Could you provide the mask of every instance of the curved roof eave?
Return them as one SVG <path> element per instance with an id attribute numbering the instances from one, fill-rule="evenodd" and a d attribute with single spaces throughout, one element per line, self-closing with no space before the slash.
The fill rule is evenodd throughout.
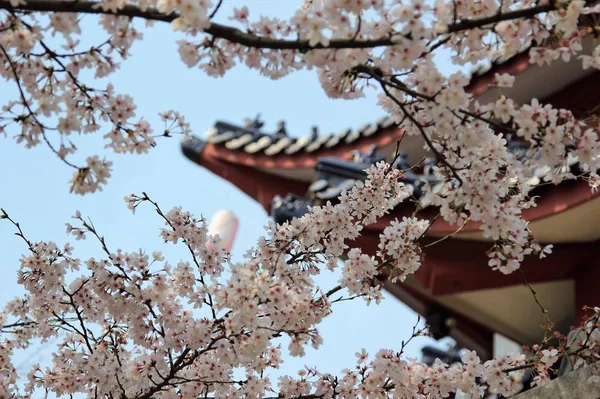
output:
<path id="1" fill-rule="evenodd" d="M 391 118 L 385 117 L 374 123 L 368 123 L 356 129 L 345 129 L 335 134 L 323 135 L 310 135 L 298 138 L 266 134 L 256 129 L 240 127 L 224 122 L 219 122 L 208 132 L 204 151 L 210 156 L 231 163 L 250 167 L 276 174 L 279 170 L 306 169 L 313 169 L 320 157 L 334 157 L 348 159 L 352 150 L 364 151 L 374 144 L 381 148 L 389 145 L 402 136 L 402 132 Z M 486 102 L 493 101 L 493 97 L 496 93 L 490 90 L 495 80 L 495 74 L 508 73 L 517 76 L 513 88 L 503 89 L 503 93 L 520 102 L 528 102 L 533 98 L 544 99 L 580 79 L 592 73 L 592 70 L 583 70 L 580 65 L 580 61 L 574 57 L 570 62 L 556 61 L 549 65 L 538 65 L 529 63 L 529 46 L 516 55 L 508 59 L 498 58 L 488 66 L 479 68 L 472 73 L 471 81 L 466 90 L 476 98 Z M 593 43 L 592 37 L 588 35 L 584 39 L 584 51 L 588 50 Z M 292 180 L 304 180 L 301 175 L 286 176 Z M 410 150 L 422 146 L 422 140 L 417 140 Z M 197 156 L 202 157 L 202 153 L 198 152 Z"/>

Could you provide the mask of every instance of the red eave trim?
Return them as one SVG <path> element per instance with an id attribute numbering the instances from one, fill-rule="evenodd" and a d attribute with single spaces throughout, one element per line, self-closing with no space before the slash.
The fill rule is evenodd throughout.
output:
<path id="1" fill-rule="evenodd" d="M 523 285 L 523 279 L 521 273 L 514 273 L 506 275 L 488 266 L 488 258 L 486 254 L 490 247 L 489 243 L 450 239 L 426 249 L 423 262 L 415 276 L 421 285 L 434 296 L 439 296 L 519 285 Z M 598 243 L 587 243 L 585 244 L 560 244 L 554 246 L 552 255 L 544 259 L 533 256 L 526 256 L 520 268 L 530 284 L 573 279 L 578 268 L 587 266 L 594 247 Z"/>
<path id="2" fill-rule="evenodd" d="M 245 166 L 232 164 L 211 156 L 209 151 L 195 161 L 213 173 L 232 183 L 246 194 L 261 204 L 266 211 L 270 211 L 271 203 L 275 195 L 285 195 L 289 193 L 303 196 L 308 189 L 309 183 L 294 181 L 280 177 Z"/>

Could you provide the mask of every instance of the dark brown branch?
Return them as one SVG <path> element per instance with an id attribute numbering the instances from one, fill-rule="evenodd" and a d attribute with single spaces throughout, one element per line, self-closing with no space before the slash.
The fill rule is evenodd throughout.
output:
<path id="1" fill-rule="evenodd" d="M 94 235 L 99 242 L 103 251 L 104 251 L 114 266 L 118 268 L 121 272 L 126 280 L 130 280 L 130 278 L 125 270 L 121 264 L 115 261 L 113 256 L 106 243 L 104 236 L 101 236 L 94 227 L 92 222 L 88 223 L 81 217 L 76 218 L 81 222 L 83 226 L 86 230 Z"/>
<path id="2" fill-rule="evenodd" d="M 401 134 L 403 135 L 396 141 L 396 148 L 392 159 L 389 163 L 388 167 L 384 175 L 385 176 L 387 176 L 390 172 L 394 166 L 393 166 L 397 161 L 401 153 L 400 152 L 400 147 L 401 143 L 405 136 L 405 134 Z M 403 169 L 402 173 L 405 172 Z"/>
<path id="3" fill-rule="evenodd" d="M 502 370 L 503 372 L 508 373 L 516 371 L 523 370 L 535 367 L 538 363 L 536 362 L 530 362 L 532 363 L 527 363 L 522 365 Z"/>
<path id="4" fill-rule="evenodd" d="M 537 296 L 537 293 L 528 282 L 522 269 L 517 269 L 520 274 L 522 278 L 523 283 L 530 291 L 536 303 L 540 310 L 544 315 L 548 315 L 548 310 L 541 304 Z"/>
<path id="5" fill-rule="evenodd" d="M 83 316 L 78 306 L 73 299 L 74 294 L 69 293 L 63 286 L 63 292 L 69 299 L 69 304 L 74 310 L 78 320 L 81 328 L 81 332 L 79 333 L 83 338 L 87 347 L 90 352 L 90 354 L 94 353 L 94 349 L 90 341 L 88 334 L 88 330 L 85 325 Z"/>
<path id="6" fill-rule="evenodd" d="M 598 323 L 600 320 L 600 313 L 595 315 L 597 316 L 592 317 L 593 321 L 593 327 L 587 332 L 585 340 L 581 346 L 573 352 L 572 351 L 571 355 L 578 355 L 579 353 L 587 348 L 587 345 L 594 331 L 598 329 Z M 589 322 L 589 318 L 584 324 L 583 328 L 585 328 L 585 325 Z"/>
<path id="7" fill-rule="evenodd" d="M 166 387 L 170 385 L 170 381 L 175 378 L 178 378 L 177 373 L 187 367 L 194 363 L 197 358 L 203 354 L 208 352 L 213 349 L 214 345 L 219 341 L 225 337 L 220 335 L 219 337 L 213 338 L 209 344 L 203 350 L 196 350 L 192 354 L 189 348 L 184 349 L 170 369 L 168 375 L 164 377 L 162 382 L 158 383 L 143 394 L 136 397 L 138 399 L 149 399 L 153 398 L 155 394 L 161 391 Z"/>
<path id="8" fill-rule="evenodd" d="M 42 12 L 67 12 L 85 14 L 101 14 L 123 16 L 148 20 L 166 22 L 171 22 L 180 16 L 176 14 L 164 14 L 153 8 L 143 10 L 133 5 L 128 5 L 115 12 L 98 7 L 99 2 L 63 0 L 50 1 L 44 0 L 28 0 L 25 4 L 14 7 L 8 0 L 0 0 L 0 9 L 21 12 L 25 11 Z M 286 50 L 307 50 L 325 48 L 320 43 L 312 47 L 307 40 L 289 40 L 269 38 L 245 32 L 237 28 L 215 23 L 211 23 L 204 32 L 214 37 L 227 40 L 247 47 Z M 547 4 L 541 5 L 520 10 L 498 13 L 488 17 L 460 21 L 449 25 L 446 33 L 454 33 L 482 27 L 504 21 L 522 18 L 529 18 L 558 9 L 559 5 L 555 1 L 551 1 Z M 386 46 L 393 46 L 396 42 L 390 37 L 365 40 L 342 39 L 332 40 L 326 48 L 331 49 L 354 48 L 370 48 Z"/>

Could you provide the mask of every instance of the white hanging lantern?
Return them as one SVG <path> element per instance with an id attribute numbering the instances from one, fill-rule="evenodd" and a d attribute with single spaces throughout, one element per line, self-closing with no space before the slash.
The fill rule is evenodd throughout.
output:
<path id="1" fill-rule="evenodd" d="M 221 240 L 222 248 L 230 253 L 235 240 L 239 225 L 239 220 L 230 210 L 218 210 L 213 216 L 210 222 L 208 230 L 208 234 L 212 236 L 218 235 Z M 208 245 L 209 249 L 211 246 L 210 241 Z"/>

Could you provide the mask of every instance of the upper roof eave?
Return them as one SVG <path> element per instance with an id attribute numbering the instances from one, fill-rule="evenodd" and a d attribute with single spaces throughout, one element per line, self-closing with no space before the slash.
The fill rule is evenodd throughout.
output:
<path id="1" fill-rule="evenodd" d="M 314 168 L 319 157 L 333 156 L 348 159 L 352 150 L 365 150 L 373 144 L 382 147 L 391 143 L 402 135 L 395 122 L 390 117 L 384 117 L 374 123 L 368 123 L 356 129 L 346 129 L 336 134 L 297 138 L 265 134 L 256 129 L 239 127 L 228 122 L 218 122 L 208 132 L 204 151 L 196 151 L 198 156 L 211 156 L 230 163 L 266 170 L 271 169 L 285 169 Z M 489 91 L 495 81 L 495 73 L 516 75 L 517 80 L 510 94 L 525 102 L 533 98 L 543 98 L 561 89 L 580 76 L 574 76 L 571 70 L 568 77 L 560 77 L 561 72 L 565 67 L 564 63 L 557 61 L 548 66 L 540 66 L 529 62 L 530 45 L 516 55 L 507 59 L 501 57 L 495 60 L 487 67 L 480 67 L 472 73 L 471 81 L 465 89 L 475 97 L 489 100 Z M 519 74 L 539 68 L 542 75 L 551 75 L 552 79 L 546 79 L 548 84 L 536 85 L 540 92 L 536 94 L 535 89 L 519 83 Z M 584 50 L 591 45 L 592 37 L 587 32 L 584 36 Z M 189 151 L 183 143 L 183 152 Z M 575 59 L 571 63 L 581 62 Z M 582 76 L 588 73 L 581 71 Z"/>

